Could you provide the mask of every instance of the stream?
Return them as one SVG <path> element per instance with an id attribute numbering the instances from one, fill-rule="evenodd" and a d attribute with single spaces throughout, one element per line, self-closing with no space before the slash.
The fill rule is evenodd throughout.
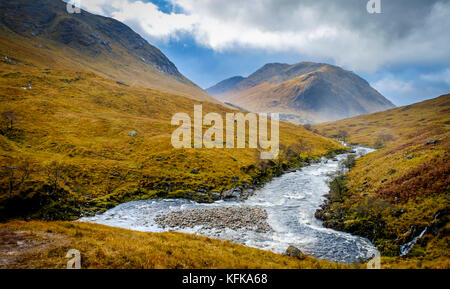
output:
<path id="1" fill-rule="evenodd" d="M 320 220 L 314 218 L 314 213 L 325 200 L 324 194 L 329 192 L 328 182 L 331 174 L 336 173 L 339 169 L 339 162 L 348 156 L 344 154 L 328 160 L 324 158 L 319 162 L 273 179 L 246 200 L 217 201 L 211 204 L 201 204 L 190 200 L 180 199 L 163 199 L 136 201 L 122 204 L 103 213 L 92 217 L 83 217 L 78 221 L 96 223 L 145 232 L 162 232 L 172 230 L 180 232 L 196 234 L 230 241 L 248 246 L 283 254 L 290 245 L 297 247 L 304 253 L 320 259 L 350 264 L 359 263 L 373 257 L 377 251 L 370 241 L 365 238 L 323 227 Z M 174 212 L 197 209 L 216 209 L 227 207 L 252 207 L 261 209 L 267 212 L 267 222 L 273 230 L 261 232 L 247 228 L 213 228 L 200 225 L 183 228 L 179 227 L 173 228 L 160 226 L 155 220 L 159 216 Z M 356 147 L 353 149 L 357 155 L 363 155 L 374 151 L 368 148 Z"/>

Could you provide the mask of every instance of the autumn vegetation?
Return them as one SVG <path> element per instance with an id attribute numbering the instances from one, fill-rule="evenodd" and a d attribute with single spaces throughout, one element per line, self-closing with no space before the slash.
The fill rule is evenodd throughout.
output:
<path id="1" fill-rule="evenodd" d="M 354 168 L 344 175 L 333 180 L 330 195 L 330 201 L 318 212 L 325 226 L 351 232 L 369 238 L 378 248 L 384 257 L 383 263 L 385 267 L 417 268 L 450 268 L 448 217 L 450 196 L 449 144 L 450 126 L 450 95 L 444 95 L 437 98 L 419 103 L 378 113 L 360 116 L 331 123 L 323 124 L 313 127 L 324 135 L 341 139 L 346 138 L 347 142 L 362 144 L 378 150 L 356 160 Z M 425 233 L 405 256 L 400 257 L 400 247 L 416 237 L 426 229 Z"/>
<path id="2" fill-rule="evenodd" d="M 332 157 L 347 150 L 334 138 L 377 148 L 375 152 L 356 160 L 349 157 L 344 165 L 352 170 L 332 180 L 329 201 L 320 211 L 325 226 L 347 231 L 367 237 L 377 246 L 383 256 L 382 267 L 387 268 L 450 268 L 448 219 L 450 96 L 446 95 L 422 103 L 320 125 L 303 127 L 280 122 L 280 157 L 276 160 L 261 160 L 259 149 L 174 149 L 170 141 L 172 132 L 171 117 L 178 112 L 193 113 L 194 104 L 203 104 L 203 112 L 236 112 L 238 108 L 221 104 L 179 73 L 163 54 L 118 21 L 83 12 L 79 19 L 67 17 L 63 2 L 47 0 L 37 1 L 11 0 L 0 3 L 5 19 L 0 26 L 0 268 L 65 268 L 65 255 L 70 248 L 81 250 L 83 268 L 359 268 L 365 265 L 347 266 L 306 257 L 299 259 L 204 237 L 177 233 L 145 233 L 71 221 L 80 217 L 100 213 L 123 202 L 156 198 L 187 198 L 203 202 L 213 202 L 227 189 L 257 187 L 288 170 L 306 165 L 322 156 Z M 426 233 L 405 257 L 400 257 L 400 247 L 418 236 L 426 227 Z"/>
<path id="3" fill-rule="evenodd" d="M 54 221 L 50 222 L 36 221 L 13 221 L 0 225 L 0 268 L 48 268 L 61 269 L 65 268 L 68 261 L 66 254 L 71 248 L 77 248 L 81 254 L 81 268 L 160 269 L 259 269 L 263 268 L 278 269 L 325 269 L 358 268 L 364 265 L 352 266 L 339 264 L 304 256 L 300 259 L 285 256 L 271 252 L 248 247 L 225 241 L 217 240 L 195 235 L 191 235 L 174 232 L 162 233 L 150 233 L 138 232 L 94 224 Z M 17 249 L 17 241 L 23 243 L 20 250 Z"/>
<path id="4" fill-rule="evenodd" d="M 33 44 L 0 37 L 0 219 L 5 223 L 1 225 L 3 235 L 31 239 L 31 255 L 19 256 L 22 261 L 8 266 L 24 268 L 60 268 L 68 246 L 83 248 L 84 264 L 91 268 L 244 268 L 286 268 L 339 266 L 309 258 L 305 261 L 299 262 L 274 254 L 229 243 L 181 234 L 144 234 L 92 225 L 53 222 L 59 220 L 75 220 L 82 216 L 99 213 L 127 201 L 157 198 L 188 198 L 203 202 L 209 202 L 226 190 L 261 185 L 292 167 L 299 167 L 326 154 L 333 154 L 344 149 L 337 141 L 318 135 L 301 127 L 285 123 L 280 123 L 280 158 L 276 160 L 261 160 L 259 149 L 173 149 L 170 140 L 172 131 L 177 128 L 170 124 L 173 113 L 182 112 L 192 114 L 194 105 L 202 103 L 204 114 L 214 111 L 222 114 L 236 111 L 229 107 L 140 86 L 129 85 L 72 64 L 55 52 L 37 48 Z M 46 246 L 55 234 L 57 240 L 63 240 L 60 247 Z M 6 238 L 0 251 L 3 255 L 12 250 Z M 53 221 L 49 222 L 11 222 L 12 219 Z M 173 254 L 163 247 L 164 242 L 173 244 Z M 187 258 L 185 254 L 199 251 L 203 253 Z M 215 249 L 205 250 L 211 241 Z M 136 238 L 141 240 L 146 246 L 137 245 Z M 191 246 L 190 252 L 182 251 Z M 63 59 L 62 64 L 55 59 Z"/>

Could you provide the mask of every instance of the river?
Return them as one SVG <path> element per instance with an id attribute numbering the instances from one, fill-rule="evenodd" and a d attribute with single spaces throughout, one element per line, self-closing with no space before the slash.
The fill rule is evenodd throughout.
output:
<path id="1" fill-rule="evenodd" d="M 282 253 L 291 245 L 297 247 L 304 253 L 320 259 L 350 264 L 357 263 L 371 258 L 377 251 L 370 241 L 364 238 L 326 228 L 314 216 L 315 211 L 325 200 L 323 195 L 328 193 L 328 182 L 331 174 L 336 173 L 339 169 L 339 161 L 346 158 L 346 154 L 337 156 L 334 160 L 327 160 L 323 158 L 321 162 L 304 167 L 295 172 L 287 173 L 272 180 L 246 200 L 242 201 L 220 201 L 210 204 L 200 204 L 193 201 L 182 199 L 163 199 L 136 201 L 122 204 L 101 214 L 91 217 L 84 217 L 78 221 L 97 223 L 117 227 L 146 232 L 162 232 L 170 229 L 161 227 L 155 222 L 154 217 L 176 211 L 203 208 L 210 208 L 236 206 L 248 206 L 260 208 L 267 212 L 267 221 L 274 231 L 266 232 L 257 232 L 253 230 L 241 229 L 232 230 L 228 228 L 220 229 L 205 228 L 201 226 L 196 226 L 192 228 L 170 228 L 176 231 L 197 234 L 219 239 L 228 240 L 248 246 Z M 356 154 L 361 155 L 371 152 L 369 148 L 355 147 Z"/>

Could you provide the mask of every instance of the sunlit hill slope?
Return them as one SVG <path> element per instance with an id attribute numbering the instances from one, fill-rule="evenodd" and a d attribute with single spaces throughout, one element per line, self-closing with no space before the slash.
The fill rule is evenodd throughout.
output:
<path id="1" fill-rule="evenodd" d="M 345 176 L 336 180 L 330 192 L 330 201 L 316 215 L 323 220 L 325 226 L 347 231 L 370 238 L 379 249 L 383 255 L 394 257 L 383 260 L 393 266 L 412 267 L 431 267 L 450 268 L 449 231 L 450 171 L 449 147 L 450 143 L 450 95 L 444 95 L 434 99 L 378 113 L 360 116 L 314 127 L 325 135 L 339 138 L 351 143 L 358 143 L 375 147 L 377 151 L 357 160 L 354 168 Z M 408 252 L 408 243 L 412 246 Z M 394 256 L 405 255 L 400 258 Z"/>
<path id="2" fill-rule="evenodd" d="M 124 24 L 116 20 L 92 14 L 82 10 L 79 14 L 69 14 L 66 9 L 66 3 L 59 0 L 40 0 L 36 1 L 18 0 L 0 1 L 0 41 L 4 43 L 1 51 L 3 55 L 14 55 L 21 59 L 34 64 L 42 68 L 52 68 L 63 69 L 69 67 L 78 71 L 90 71 L 105 77 L 127 84 L 151 88 L 196 99 L 214 102 L 218 102 L 181 74 L 176 67 L 160 50 L 153 46 Z M 17 53 L 28 53 L 21 55 Z"/>
<path id="3" fill-rule="evenodd" d="M 0 218 L 5 219 L 13 217 L 30 217 L 46 219 L 72 219 L 104 210 L 120 203 L 137 199 L 183 197 L 208 202 L 222 198 L 224 191 L 234 188 L 245 189 L 262 183 L 291 166 L 304 165 L 306 161 L 343 147 L 336 142 L 293 125 L 280 124 L 281 159 L 262 162 L 256 149 L 174 149 L 171 144 L 171 135 L 175 127 L 170 122 L 173 115 L 178 112 L 193 113 L 193 107 L 200 102 L 184 92 L 197 88 L 182 77 L 164 56 L 147 44 L 139 53 L 157 53 L 155 63 L 161 59 L 160 70 L 153 64 L 140 63 L 136 56 L 120 45 L 129 40 L 120 32 L 107 37 L 101 30 L 109 25 L 122 27 L 127 35 L 130 30 L 112 20 L 84 13 L 71 15 L 64 12 L 59 1 L 7 1 L 0 4 L 1 19 L 0 60 Z M 60 25 L 52 25 L 54 21 L 80 22 L 76 29 L 95 27 L 97 32 L 108 41 L 112 51 L 108 51 L 105 44 L 97 43 L 80 48 L 78 40 L 65 43 L 53 39 L 54 29 L 61 29 Z M 129 82 L 136 75 L 136 79 L 149 75 L 164 84 L 165 78 L 180 85 L 176 90 L 167 89 L 149 81 L 140 86 Z M 231 111 L 215 101 L 208 103 L 209 95 L 202 96 L 204 113 L 213 111 L 223 114 Z M 76 30 L 64 30 L 62 38 L 80 37 Z M 46 13 L 27 11 L 47 4 Z M 17 23 L 5 25 L 5 19 L 16 19 Z M 115 75 L 108 75 L 116 65 L 119 60 Z M 31 29 L 23 32 L 14 25 Z M 36 27 L 37 36 L 30 35 Z M 135 67 L 141 67 L 140 73 L 136 73 Z M 47 20 L 39 24 L 44 15 Z M 21 9 L 14 9 L 21 2 Z M 12 26 L 18 33 L 7 28 Z M 178 91 L 182 90 L 180 94 L 167 91 Z M 109 53 L 118 53 L 115 57 Z"/>
<path id="4" fill-rule="evenodd" d="M 363 79 L 354 73 L 332 65 L 320 63 L 304 62 L 292 65 L 277 63 L 267 64 L 246 78 L 240 77 L 235 77 L 225 80 L 206 90 L 222 101 L 231 103 L 250 111 L 259 112 L 277 112 L 287 115 L 297 123 L 330 121 L 367 113 L 385 110 L 395 106 L 374 89 Z"/>

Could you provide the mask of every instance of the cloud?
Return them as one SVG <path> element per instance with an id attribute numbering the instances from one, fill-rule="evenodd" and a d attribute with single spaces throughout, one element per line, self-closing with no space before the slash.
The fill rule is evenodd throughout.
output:
<path id="1" fill-rule="evenodd" d="M 413 92 L 415 88 L 412 82 L 408 81 L 405 81 L 397 79 L 391 75 L 388 75 L 372 84 L 372 86 L 380 92 L 380 93 L 388 95 L 389 94 L 405 94 Z"/>
<path id="2" fill-rule="evenodd" d="M 388 73 L 383 73 L 379 79 L 370 84 L 383 95 L 392 101 L 395 105 L 405 105 L 417 102 L 444 94 L 449 93 L 450 75 L 450 69 L 447 69 L 440 73 L 409 75 L 395 75 Z M 406 76 L 406 80 L 402 78 Z"/>
<path id="3" fill-rule="evenodd" d="M 423 80 L 431 82 L 446 83 L 444 84 L 450 85 L 450 69 L 446 69 L 438 73 L 423 74 L 419 77 Z"/>
<path id="4" fill-rule="evenodd" d="M 322 0 L 229 0 L 225 1 L 207 0 L 168 0 L 176 8 L 177 12 L 161 12 L 154 3 L 129 0 L 91 0 L 82 2 L 83 7 L 92 12 L 112 17 L 128 24 L 152 39 L 164 41 L 186 35 L 191 36 L 198 44 L 216 51 L 230 51 L 244 49 L 259 49 L 271 52 L 288 52 L 316 59 L 331 59 L 334 63 L 357 71 L 370 73 L 386 67 L 409 64 L 429 64 L 450 65 L 450 34 L 447 30 L 450 25 L 450 4 L 448 0 L 401 0 L 393 1 L 381 0 L 383 14 L 367 14 L 365 0 Z"/>

